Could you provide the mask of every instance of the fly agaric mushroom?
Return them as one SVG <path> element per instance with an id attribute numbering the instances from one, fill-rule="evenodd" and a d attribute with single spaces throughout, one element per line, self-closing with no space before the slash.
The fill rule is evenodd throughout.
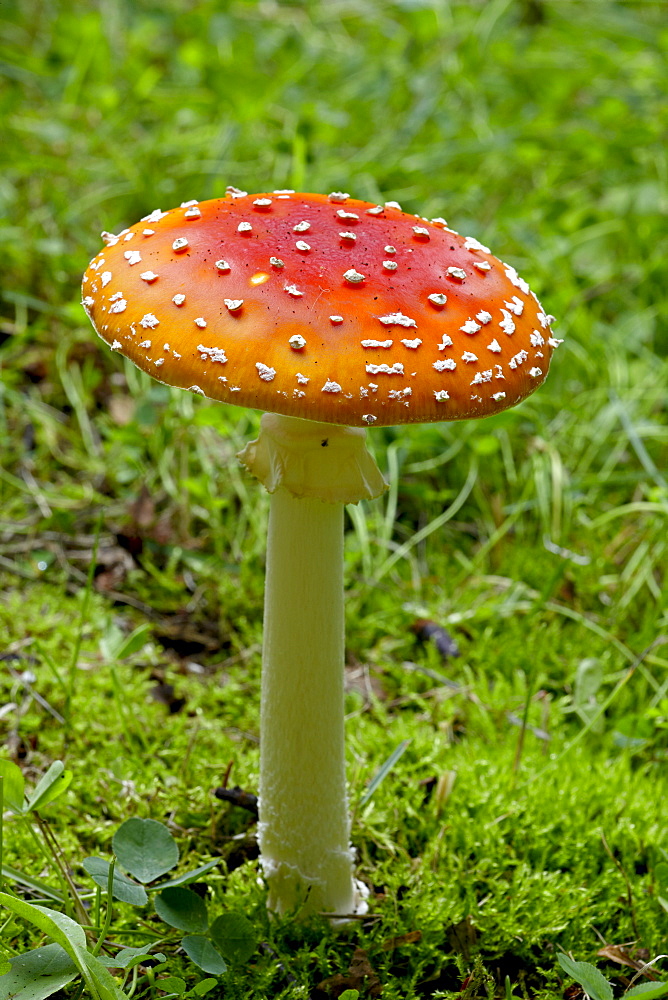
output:
<path id="1" fill-rule="evenodd" d="M 271 493 L 267 556 L 262 685 L 259 843 L 271 910 L 349 914 L 362 904 L 354 877 L 345 781 L 344 734 L 343 504 L 381 495 L 386 485 L 364 442 L 366 426 L 483 417 L 515 405 L 543 383 L 556 345 L 550 329 L 551 320 L 522 278 L 475 239 L 458 235 L 441 219 L 428 220 L 403 213 L 396 203 L 373 205 L 337 191 L 328 196 L 281 191 L 253 196 L 230 187 L 225 198 L 184 204 L 167 212 L 157 210 L 118 235 L 103 234 L 106 247 L 92 261 L 83 279 L 83 304 L 97 332 L 111 346 L 160 381 L 210 398 L 263 409 L 260 434 L 238 457 Z"/>

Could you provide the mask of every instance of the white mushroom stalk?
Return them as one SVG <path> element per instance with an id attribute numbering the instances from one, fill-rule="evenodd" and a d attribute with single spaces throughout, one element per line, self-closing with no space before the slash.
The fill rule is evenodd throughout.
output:
<path id="1" fill-rule="evenodd" d="M 265 413 L 258 440 L 250 443 L 240 455 L 241 461 L 271 492 L 267 557 L 261 711 L 259 839 L 263 869 L 269 888 L 268 908 L 280 914 L 296 910 L 301 917 L 318 911 L 343 916 L 357 912 L 362 904 L 354 878 L 346 784 L 344 738 L 344 657 L 343 504 L 380 495 L 387 486 L 365 445 L 365 431 Z"/>

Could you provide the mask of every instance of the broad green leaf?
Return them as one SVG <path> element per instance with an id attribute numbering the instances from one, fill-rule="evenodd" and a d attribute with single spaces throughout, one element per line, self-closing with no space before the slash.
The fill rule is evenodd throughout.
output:
<path id="1" fill-rule="evenodd" d="M 214 987 L 218 985 L 218 981 L 213 978 L 207 978 L 199 982 L 192 988 L 191 993 L 197 996 L 203 996 L 210 992 Z"/>
<path id="2" fill-rule="evenodd" d="M 120 950 L 115 957 L 106 962 L 108 967 L 121 968 L 127 971 L 146 960 L 162 962 L 166 961 L 165 955 L 159 952 L 153 953 L 149 953 L 142 947 L 136 948 L 125 948 Z"/>
<path id="3" fill-rule="evenodd" d="M 114 658 L 121 660 L 131 655 L 141 649 L 147 642 L 151 634 L 152 626 L 148 624 L 144 624 L 139 626 L 121 642 L 114 652 Z"/>
<path id="4" fill-rule="evenodd" d="M 54 943 L 27 952 L 12 959 L 10 971 L 5 975 L 0 976 L 0 1000 L 44 1000 L 73 980 L 78 974 L 77 968 L 61 946 Z"/>
<path id="5" fill-rule="evenodd" d="M 191 890 L 183 887 L 167 888 L 159 893 L 154 900 L 156 911 L 163 921 L 173 927 L 194 934 L 206 932 L 208 925 L 208 916 L 205 902 Z"/>
<path id="6" fill-rule="evenodd" d="M 42 907 L 34 906 L 4 893 L 0 893 L 0 904 L 4 904 L 8 909 L 29 922 L 37 926 L 65 950 L 83 977 L 90 996 L 94 1000 L 127 1000 L 107 969 L 91 954 L 87 951 L 85 934 L 82 927 L 65 914 Z"/>
<path id="7" fill-rule="evenodd" d="M 624 993 L 624 1000 L 627 998 L 639 997 L 643 1000 L 654 1000 L 657 998 L 665 996 L 668 992 L 668 983 L 654 982 L 645 982 L 631 988 Z"/>
<path id="8" fill-rule="evenodd" d="M 85 934 L 81 926 L 64 914 L 41 906 L 36 906 L 4 893 L 0 893 L 0 903 L 18 916 L 37 927 L 64 949 L 90 986 L 90 977 L 85 959 L 86 951 L 86 941 Z M 98 994 L 93 989 L 92 996 L 97 1000 Z"/>
<path id="9" fill-rule="evenodd" d="M 149 959 L 153 962 L 166 962 L 167 958 L 160 950 L 152 953 L 146 952 L 142 952 L 137 948 L 124 948 L 116 955 L 115 962 L 119 969 L 134 969 L 135 965 L 139 965 Z M 136 955 L 131 955 L 127 952 L 137 952 L 141 952 Z"/>
<path id="10" fill-rule="evenodd" d="M 37 910 L 47 917 L 57 927 L 61 934 L 65 936 L 71 945 L 75 947 L 82 952 L 86 951 L 87 943 L 85 933 L 83 929 L 79 923 L 60 911 L 56 911 L 42 905 L 36 905 L 32 908 Z M 52 931 L 47 932 L 54 936 Z"/>
<path id="11" fill-rule="evenodd" d="M 87 980 L 89 984 L 89 989 L 102 1000 L 127 1000 L 126 994 L 122 991 L 109 971 L 98 959 L 89 952 L 85 952 L 84 956 L 87 968 Z"/>
<path id="12" fill-rule="evenodd" d="M 28 803 L 27 810 L 30 811 L 42 809 L 64 792 L 72 781 L 73 773 L 64 769 L 63 761 L 54 761 L 38 783 L 34 790 L 28 797 Z"/>
<path id="13" fill-rule="evenodd" d="M 358 1000 L 359 996 L 359 991 L 355 989 L 348 989 L 339 995 L 338 1000 Z"/>
<path id="14" fill-rule="evenodd" d="M 159 980 L 157 985 L 162 992 L 170 992 L 182 996 L 186 991 L 186 984 L 184 980 L 179 977 L 169 976 Z"/>
<path id="15" fill-rule="evenodd" d="M 114 868 L 112 890 L 114 898 L 126 903 L 136 906 L 144 906 L 148 901 L 148 897 L 144 888 Z M 97 885 L 106 890 L 108 885 L 108 880 L 110 865 L 106 860 L 98 857 L 86 857 L 82 863 L 83 867 Z"/>
<path id="16" fill-rule="evenodd" d="M 220 976 L 227 972 L 227 966 L 223 958 L 215 948 L 209 939 L 201 935 L 185 936 L 180 944 L 192 962 L 208 974 Z"/>
<path id="17" fill-rule="evenodd" d="M 117 650 L 123 645 L 124 641 L 123 633 L 113 622 L 109 621 L 102 636 L 101 637 L 99 643 L 100 650 L 105 660 L 111 661 L 117 659 Z"/>
<path id="18" fill-rule="evenodd" d="M 577 962 L 570 959 L 567 955 L 560 953 L 557 957 L 560 964 L 566 973 L 579 983 L 592 1000 L 613 1000 L 613 992 L 610 984 L 596 967 L 586 962 Z"/>
<path id="19" fill-rule="evenodd" d="M 206 863 L 206 864 L 168 881 L 159 884 L 151 889 L 155 890 L 161 890 L 178 886 L 186 885 L 199 880 L 200 877 L 208 872 L 221 863 L 221 858 L 216 858 Z"/>
<path id="20" fill-rule="evenodd" d="M 252 922 L 243 914 L 239 912 L 228 912 L 217 917 L 211 926 L 210 933 L 212 940 L 227 962 L 243 964 L 253 955 L 257 947 L 258 939 Z"/>
<path id="21" fill-rule="evenodd" d="M 112 841 L 113 850 L 122 866 L 143 883 L 150 882 L 170 870 L 178 863 L 179 855 L 178 847 L 171 834 L 165 825 L 153 820 L 134 817 L 125 821 L 114 834 Z"/>
<path id="22" fill-rule="evenodd" d="M 14 762 L 7 760 L 0 760 L 0 777 L 4 778 L 4 782 L 3 795 L 5 808 L 10 808 L 13 812 L 19 813 L 23 812 L 24 806 L 24 779 L 22 771 Z"/>

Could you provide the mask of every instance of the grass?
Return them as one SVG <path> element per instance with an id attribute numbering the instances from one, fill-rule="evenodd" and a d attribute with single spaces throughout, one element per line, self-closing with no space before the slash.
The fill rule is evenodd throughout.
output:
<path id="1" fill-rule="evenodd" d="M 567 983 L 556 953 L 597 963 L 620 991 L 635 973 L 596 956 L 603 944 L 623 944 L 644 961 L 668 951 L 668 813 L 667 354 L 666 32 L 662 4 L 536 0 L 263 3 L 23 2 L 4 5 L 0 46 L 3 167 L 0 188 L 3 277 L 0 293 L 0 758 L 17 762 L 31 784 L 58 758 L 74 773 L 70 787 L 42 812 L 91 907 L 96 889 L 80 865 L 86 855 L 109 857 L 114 830 L 133 816 L 166 822 L 180 846 L 182 871 L 223 855 L 201 887 L 213 916 L 238 910 L 250 916 L 258 942 L 254 955 L 215 981 L 214 997 L 335 997 L 346 987 L 385 997 L 560 997 Z M 104 230 L 118 231 L 155 207 L 221 195 L 228 183 L 259 191 L 286 186 L 388 199 L 481 238 L 529 280 L 565 337 L 546 386 L 519 407 L 484 421 L 371 431 L 370 442 L 393 484 L 387 497 L 350 510 L 347 523 L 349 780 L 360 875 L 372 890 L 369 919 L 338 933 L 325 924 L 267 920 L 256 862 L 233 853 L 252 830 L 251 815 L 212 796 L 231 762 L 230 784 L 257 789 L 259 663 L 266 498 L 233 458 L 257 428 L 257 413 L 206 402 L 153 383 L 97 344 L 79 305 L 78 281 Z M 146 912 L 115 904 L 110 941 L 126 945 L 162 936 L 166 968 L 138 975 L 134 996 L 154 996 L 168 974 L 195 986 L 204 976 L 178 950 L 177 934 Z M 6 814 L 3 863 L 48 887 L 60 886 L 27 825 Z M 0 959 L 47 942 L 37 929 L 0 911 Z M 448 629 L 462 655 L 446 660 L 415 632 L 417 618 Z M 367 784 L 404 740 L 408 747 L 364 805 Z M 349 972 L 357 947 L 367 959 L 366 977 Z M 13 892 L 35 899 L 24 883 L 8 880 Z"/>

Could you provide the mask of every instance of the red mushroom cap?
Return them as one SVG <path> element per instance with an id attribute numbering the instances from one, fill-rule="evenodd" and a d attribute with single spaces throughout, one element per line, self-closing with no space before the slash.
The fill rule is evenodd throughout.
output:
<path id="1" fill-rule="evenodd" d="M 375 205 L 337 193 L 328 196 L 287 192 L 251 195 L 231 189 L 225 198 L 185 204 L 168 212 L 156 211 L 117 236 L 103 234 L 107 244 L 91 263 L 83 279 L 83 304 L 98 333 L 110 345 L 160 381 L 219 400 L 313 420 L 360 426 L 460 419 L 490 415 L 516 404 L 536 389 L 546 377 L 555 341 L 548 317 L 524 280 L 475 239 L 458 235 L 442 219 L 427 220 L 404 213 L 395 204 Z"/>

